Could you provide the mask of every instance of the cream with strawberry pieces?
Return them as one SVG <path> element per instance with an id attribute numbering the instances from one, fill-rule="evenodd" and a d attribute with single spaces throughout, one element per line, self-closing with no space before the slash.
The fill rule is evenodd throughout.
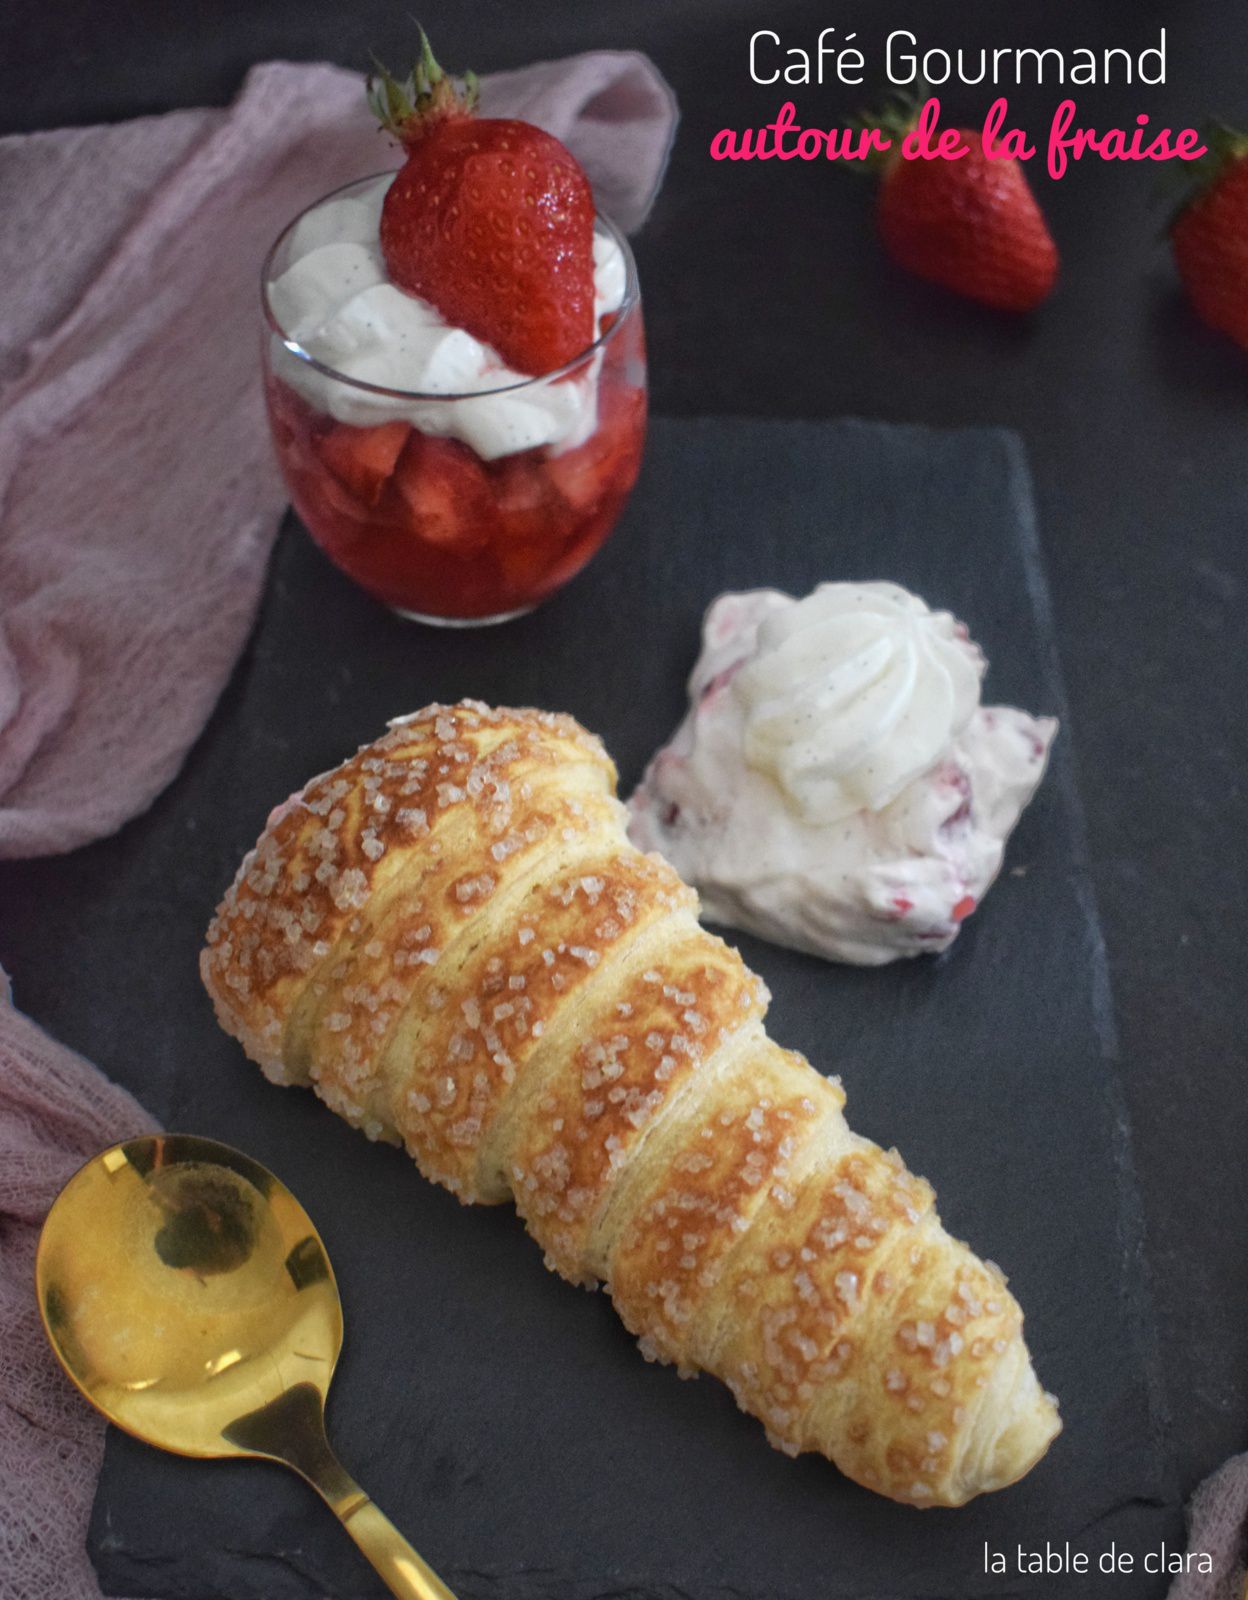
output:
<path id="1" fill-rule="evenodd" d="M 986 663 L 963 625 L 893 583 L 823 584 L 801 601 L 771 589 L 725 594 L 711 605 L 704 620 L 703 649 L 689 682 L 690 710 L 669 744 L 656 754 L 629 803 L 631 837 L 641 848 L 658 850 L 699 890 L 707 918 L 834 960 L 869 966 L 949 947 L 1000 871 L 1006 841 L 1042 778 L 1057 722 L 1012 708 L 979 704 Z"/>
<path id="2" fill-rule="evenodd" d="M 277 452 L 296 508 L 318 544 L 361 585 L 399 611 L 435 621 L 490 621 L 528 609 L 580 569 L 609 534 L 637 475 L 645 429 L 645 351 L 635 273 L 626 242 L 594 209 L 587 179 L 571 155 L 553 137 L 523 122 L 476 117 L 474 85 L 458 88 L 437 66 L 422 35 L 422 58 L 404 85 L 384 74 L 370 100 L 407 155 L 399 172 L 359 181 L 313 207 L 282 234 L 265 272 L 267 394 Z"/>

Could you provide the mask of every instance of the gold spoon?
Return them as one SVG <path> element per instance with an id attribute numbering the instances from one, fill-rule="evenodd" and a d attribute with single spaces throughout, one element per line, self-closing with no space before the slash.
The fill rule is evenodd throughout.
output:
<path id="1" fill-rule="evenodd" d="M 303 1476 L 324 1498 L 394 1595 L 404 1600 L 454 1600 L 454 1596 L 340 1465 L 325 1436 L 324 1402 L 342 1344 L 343 1322 L 337 1286 L 324 1245 L 300 1203 L 272 1173 L 240 1152 L 213 1140 L 183 1135 L 153 1135 L 118 1144 L 93 1158 L 65 1186 L 46 1217 L 36 1256 L 36 1287 L 44 1326 L 56 1355 L 77 1387 L 110 1421 L 147 1443 L 193 1458 L 253 1456 L 284 1463 Z"/>

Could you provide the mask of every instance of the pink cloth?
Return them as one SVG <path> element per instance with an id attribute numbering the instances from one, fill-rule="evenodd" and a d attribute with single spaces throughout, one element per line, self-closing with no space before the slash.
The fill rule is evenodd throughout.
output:
<path id="1" fill-rule="evenodd" d="M 56 1044 L 0 995 L 0 1600 L 82 1600 L 99 1592 L 83 1543 L 103 1445 L 103 1425 L 59 1371 L 44 1338 L 32 1289 L 35 1245 L 42 1220 L 55 1195 L 82 1162 L 104 1146 L 152 1128 L 151 1118 L 132 1098 L 72 1051 Z"/>
<path id="2" fill-rule="evenodd" d="M 1211 1558 L 1213 1573 L 1190 1573 L 1177 1577 L 1170 1589 L 1168 1600 L 1243 1600 L 1248 1591 L 1246 1535 L 1248 1528 L 1248 1453 L 1233 1457 L 1202 1483 L 1191 1500 L 1188 1551 L 1207 1553 Z"/>
<path id="3" fill-rule="evenodd" d="M 111 127 L 67 130 L 0 140 L 0 276 L 6 291 L 0 332 L 0 858 L 64 851 L 113 831 L 145 808 L 174 775 L 212 709 L 249 632 L 285 499 L 271 456 L 258 379 L 258 267 L 281 223 L 336 185 L 398 162 L 365 110 L 360 77 L 338 68 L 275 63 L 254 68 L 228 111 L 185 111 Z M 0 972 L 0 1600 L 89 1600 L 100 1593 L 82 1544 L 104 1437 L 102 1424 L 59 1373 L 40 1328 L 30 1280 L 38 1228 L 57 1190 L 90 1153 L 152 1124 L 137 1102 L 15 1010 Z M 585 164 L 602 207 L 627 229 L 640 224 L 662 178 L 677 116 L 671 91 L 649 60 L 634 53 L 598 52 L 485 79 L 483 112 L 535 120 L 563 138 Z"/>
<path id="4" fill-rule="evenodd" d="M 146 807 L 174 775 L 210 713 L 249 631 L 285 496 L 272 459 L 258 381 L 258 270 L 279 225 L 323 193 L 355 177 L 397 164 L 396 152 L 368 115 L 359 76 L 334 67 L 273 63 L 253 69 L 233 107 L 0 140 L 0 279 L 5 285 L 5 319 L 0 335 L 0 858 L 64 851 L 111 832 Z M 603 51 L 486 78 L 485 114 L 520 115 L 549 127 L 583 159 L 602 206 L 627 228 L 640 223 L 662 177 L 677 115 L 671 91 L 647 57 Z"/>

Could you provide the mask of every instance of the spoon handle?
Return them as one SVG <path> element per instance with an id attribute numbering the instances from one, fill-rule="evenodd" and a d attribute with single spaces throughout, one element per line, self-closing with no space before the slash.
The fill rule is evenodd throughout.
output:
<path id="1" fill-rule="evenodd" d="M 225 1439 L 246 1451 L 280 1461 L 296 1471 L 317 1490 L 398 1600 L 457 1600 L 452 1593 L 342 1466 L 330 1445 L 325 1431 L 322 1392 L 308 1381 L 293 1384 L 273 1402 L 237 1420 L 224 1431 Z"/>
<path id="2" fill-rule="evenodd" d="M 379 1508 L 343 1468 L 328 1443 L 321 1426 L 313 1451 L 290 1452 L 285 1459 L 311 1483 L 337 1516 L 364 1555 L 398 1600 L 457 1600 L 453 1594 Z"/>
<path id="3" fill-rule="evenodd" d="M 456 1600 L 452 1593 L 370 1498 L 359 1491 L 360 1499 L 354 1509 L 336 1510 L 348 1532 L 390 1590 L 400 1600 Z"/>

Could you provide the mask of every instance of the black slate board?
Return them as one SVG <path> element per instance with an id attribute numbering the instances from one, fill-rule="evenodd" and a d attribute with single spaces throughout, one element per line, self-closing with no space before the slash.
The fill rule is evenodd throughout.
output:
<path id="1" fill-rule="evenodd" d="M 946 1225 L 1009 1269 L 1042 1380 L 1062 1396 L 1067 1431 L 1025 1483 L 958 1512 L 917 1513 L 866 1494 L 821 1461 L 778 1456 L 720 1386 L 645 1367 L 602 1296 L 581 1294 L 548 1275 L 510 1210 L 465 1209 L 422 1181 L 400 1153 L 367 1145 L 306 1094 L 273 1089 L 214 1026 L 194 971 L 199 939 L 215 899 L 276 800 L 380 730 L 387 715 L 460 694 L 568 709 L 606 737 L 627 788 L 680 715 L 702 608 L 719 589 L 768 583 L 801 592 L 825 577 L 892 577 L 967 618 L 993 663 L 988 696 L 1059 714 L 1065 709 L 1021 448 L 1012 435 L 839 424 L 664 420 L 655 423 L 642 483 L 617 537 L 586 575 L 536 616 L 485 635 L 429 632 L 395 621 L 354 590 L 291 528 L 280 543 L 257 635 L 187 769 L 150 815 L 128 829 L 121 875 L 93 885 L 84 914 L 98 926 L 123 905 L 109 939 L 94 939 L 76 1035 L 169 1125 L 233 1140 L 275 1168 L 307 1204 L 335 1259 L 349 1334 L 331 1405 L 331 1431 L 346 1463 L 466 1600 L 587 1600 L 604 1595 L 691 1600 L 1165 1592 L 1164 1578 L 1022 1579 L 985 1576 L 984 1550 L 1071 1542 L 1094 1559 L 1112 1543 L 1137 1553 L 1180 1541 L 1181 1525 L 1160 1435 L 1161 1406 L 1103 953 L 1085 870 L 1070 727 L 1059 740 L 1051 773 L 1013 842 L 1008 871 L 949 956 L 872 972 L 836 968 L 747 939 L 738 942 L 774 991 L 771 1032 L 845 1080 L 854 1127 L 901 1150 L 936 1185 Z M 90 1543 L 107 1592 L 139 1597 L 356 1597 L 381 1593 L 346 1538 L 293 1475 L 257 1465 L 178 1462 L 110 1433 Z"/>

